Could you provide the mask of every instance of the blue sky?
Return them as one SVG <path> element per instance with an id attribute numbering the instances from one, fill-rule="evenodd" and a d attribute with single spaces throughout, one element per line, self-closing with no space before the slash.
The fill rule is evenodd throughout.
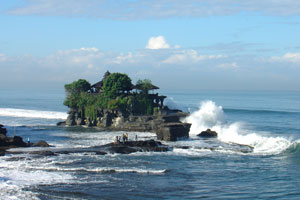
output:
<path id="1" fill-rule="evenodd" d="M 41 87 L 54 88 L 63 88 L 64 84 L 79 78 L 84 78 L 92 82 L 98 81 L 106 70 L 127 73 L 135 81 L 146 78 L 166 90 L 300 90 L 300 38 L 300 1 L 290 0 L 279 1 L 275 0 L 250 0 L 246 1 L 234 0 L 102 0 L 11 0 L 0 2 L 0 67 L 1 73 L 0 88 L 14 88 L 18 87 L 31 88 Z"/>

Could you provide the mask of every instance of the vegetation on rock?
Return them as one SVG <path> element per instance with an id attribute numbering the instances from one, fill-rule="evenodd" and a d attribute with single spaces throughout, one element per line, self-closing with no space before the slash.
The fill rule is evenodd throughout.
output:
<path id="1" fill-rule="evenodd" d="M 148 91 L 154 88 L 158 90 L 158 87 L 152 85 L 151 81 L 147 79 L 138 81 L 134 87 L 128 75 L 120 73 L 109 73 L 109 75 L 105 76 L 101 83 L 101 88 L 93 89 L 91 85 L 87 80 L 80 79 L 64 86 L 67 94 L 64 104 L 74 110 L 82 120 L 87 118 L 90 120 L 95 121 L 103 115 L 103 110 L 117 111 L 121 112 L 123 116 L 127 116 L 131 114 L 136 115 L 152 115 L 154 109 L 158 110 L 159 105 L 155 99 L 158 95 L 150 95 Z M 136 92 L 132 92 L 133 88 L 135 88 Z M 93 92 L 98 91 L 100 92 Z"/>

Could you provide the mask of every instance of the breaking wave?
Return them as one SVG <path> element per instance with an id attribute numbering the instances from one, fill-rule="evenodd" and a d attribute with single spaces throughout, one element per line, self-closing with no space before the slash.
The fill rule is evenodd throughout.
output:
<path id="1" fill-rule="evenodd" d="M 67 114 L 63 112 L 48 111 L 32 110 L 23 109 L 5 108 L 0 108 L 0 116 L 13 117 L 29 118 L 33 118 L 52 119 L 59 119 L 64 120 L 67 118 Z"/>
<path id="2" fill-rule="evenodd" d="M 75 171 L 80 171 L 98 173 L 130 173 L 149 174 L 162 174 L 166 173 L 167 170 L 166 169 L 160 170 L 148 169 L 130 168 L 108 168 L 110 167 L 102 168 L 94 168 L 90 169 L 81 167 L 82 168 L 68 168 L 50 167 L 35 167 L 30 169 L 34 169 L 37 170 L 56 171 L 66 171 L 70 172 Z"/>
<path id="3" fill-rule="evenodd" d="M 285 151 L 295 144 L 299 148 L 300 148 L 297 141 L 292 141 L 288 139 L 283 137 L 279 137 L 265 136 L 265 134 L 261 132 L 257 132 L 248 130 L 243 127 L 243 123 L 239 122 L 228 124 L 224 123 L 224 114 L 222 106 L 217 106 L 214 102 L 210 101 L 203 101 L 198 110 L 192 113 L 191 115 L 184 119 L 184 121 L 192 124 L 190 131 L 190 136 L 195 136 L 201 132 L 209 128 L 217 132 L 218 134 L 218 139 L 223 142 L 231 143 L 235 143 L 239 144 L 253 146 L 253 154 L 264 154 L 268 155 L 273 154 L 278 154 Z"/>

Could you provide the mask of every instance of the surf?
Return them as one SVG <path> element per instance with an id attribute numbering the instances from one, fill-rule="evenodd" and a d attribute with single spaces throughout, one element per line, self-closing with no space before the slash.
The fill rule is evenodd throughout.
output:
<path id="1" fill-rule="evenodd" d="M 33 110 L 25 109 L 7 108 L 0 108 L 0 116 L 7 117 L 29 118 L 50 119 L 52 119 L 65 120 L 67 117 L 67 113 L 61 112 L 49 111 Z"/>
<path id="2" fill-rule="evenodd" d="M 217 106 L 215 102 L 211 101 L 202 101 L 197 111 L 192 112 L 189 116 L 184 119 L 183 118 L 183 122 L 191 123 L 190 136 L 194 137 L 201 132 L 209 128 L 217 132 L 219 141 L 227 143 L 233 143 L 237 144 L 246 145 L 253 147 L 253 153 L 256 154 L 270 155 L 271 154 L 279 154 L 285 151 L 293 145 L 297 144 L 297 142 L 291 139 L 279 136 L 274 137 L 271 133 L 257 131 L 246 129 L 244 126 L 245 122 L 225 123 L 225 114 L 223 110 L 222 106 Z"/>

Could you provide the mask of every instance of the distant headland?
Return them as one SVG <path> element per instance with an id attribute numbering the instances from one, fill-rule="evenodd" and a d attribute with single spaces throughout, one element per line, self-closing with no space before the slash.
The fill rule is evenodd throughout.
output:
<path id="1" fill-rule="evenodd" d="M 164 105 L 165 96 L 153 92 L 160 88 L 152 84 L 151 80 L 138 80 L 136 84 L 132 84 L 130 77 L 126 74 L 120 73 L 111 73 L 107 71 L 99 82 L 92 85 L 87 80 L 81 79 L 65 85 L 66 97 L 64 104 L 69 107 L 67 121 L 58 123 L 58 125 L 96 127 L 107 129 L 116 130 L 150 132 L 156 132 L 158 140 L 175 141 L 179 138 L 185 137 L 189 137 L 189 132 L 191 124 L 187 123 L 183 123 L 179 120 L 189 114 L 178 110 L 172 110 Z"/>

